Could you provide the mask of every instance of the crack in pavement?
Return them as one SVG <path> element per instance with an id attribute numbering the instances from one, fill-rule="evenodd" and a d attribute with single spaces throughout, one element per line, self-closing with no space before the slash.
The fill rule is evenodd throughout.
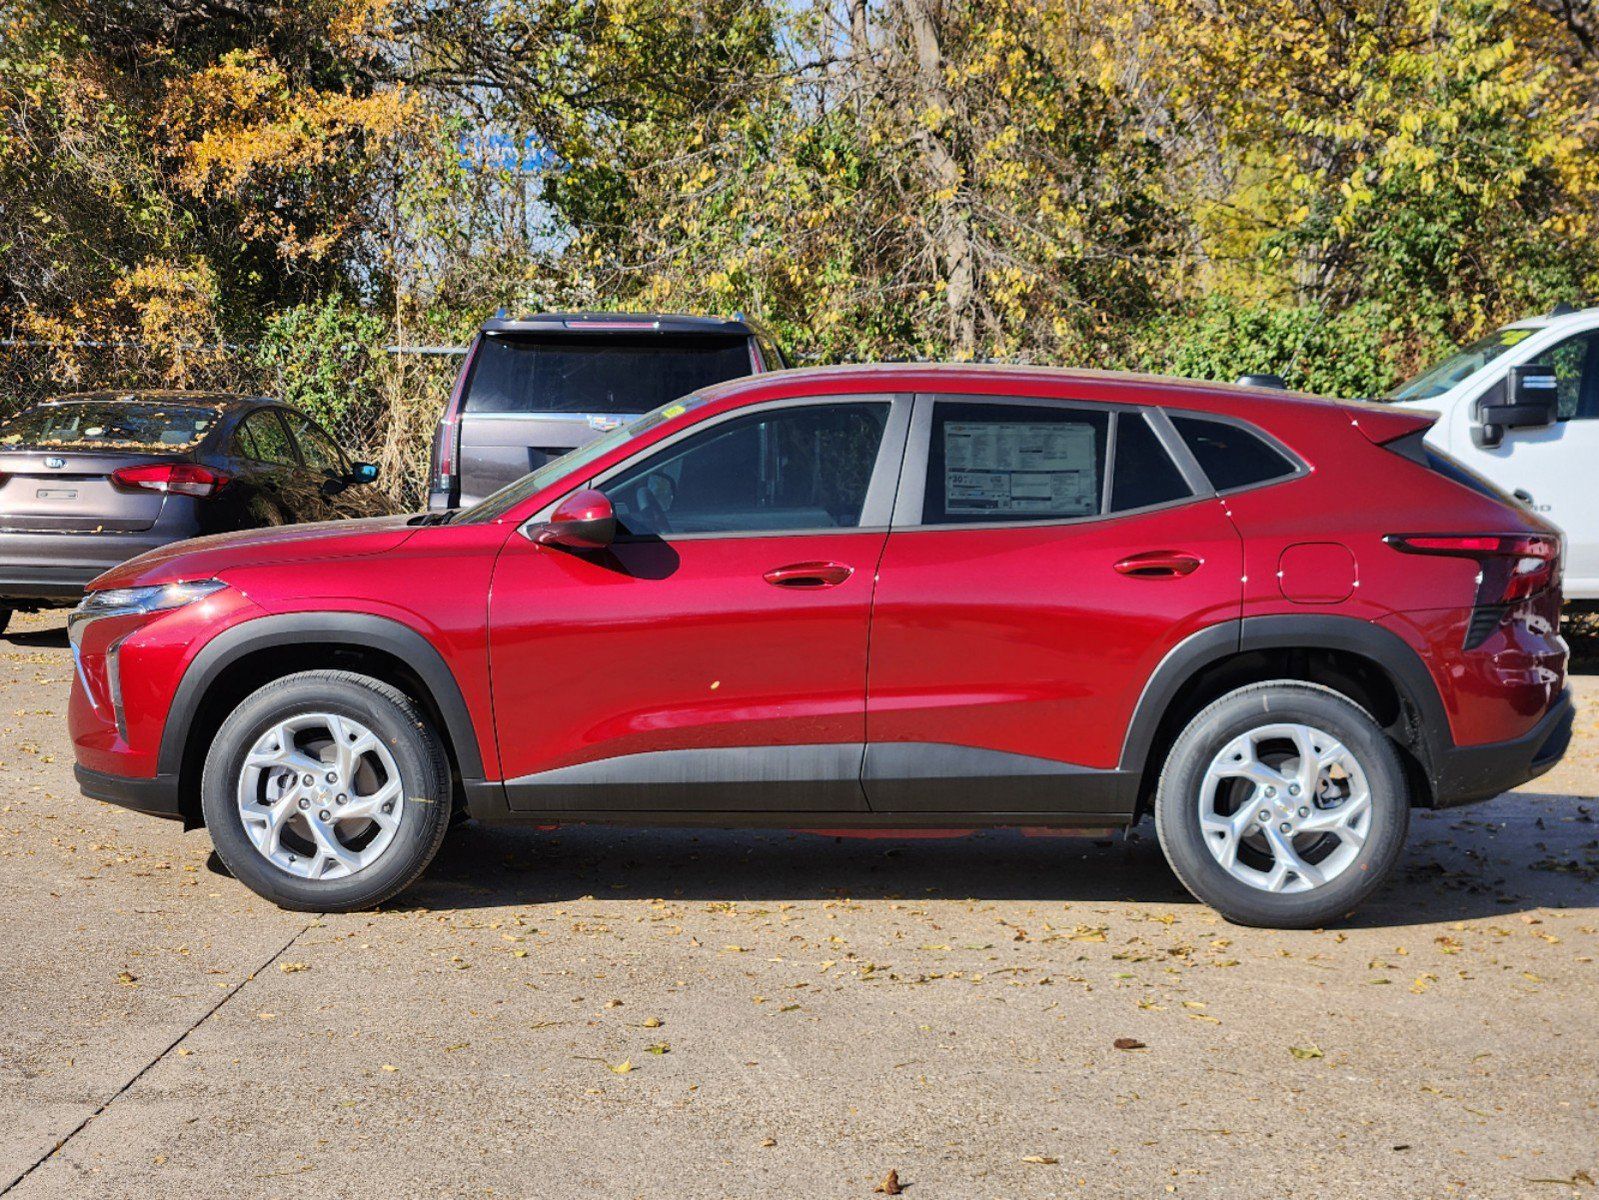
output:
<path id="1" fill-rule="evenodd" d="M 0 1190 L 0 1197 L 8 1195 L 36 1170 L 60 1152 L 153 1068 L 170 1055 L 197 1029 L 214 1015 L 247 985 L 286 953 L 298 939 L 321 921 L 326 914 L 316 914 L 310 920 L 254 970 L 249 972 L 162 1050 L 49 1149 Z"/>

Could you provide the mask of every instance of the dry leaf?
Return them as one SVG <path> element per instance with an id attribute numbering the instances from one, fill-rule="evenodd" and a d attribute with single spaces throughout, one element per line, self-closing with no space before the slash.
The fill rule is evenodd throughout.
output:
<path id="1" fill-rule="evenodd" d="M 873 1189 L 874 1194 L 897 1195 L 901 1194 L 903 1190 L 896 1171 L 891 1169 L 887 1174 L 882 1182 Z"/>
<path id="2" fill-rule="evenodd" d="M 1022 1161 L 1025 1163 L 1043 1165 L 1053 1165 L 1058 1164 L 1058 1159 L 1054 1157 L 1041 1155 L 1030 1155 L 1023 1157 Z"/>
<path id="3" fill-rule="evenodd" d="M 652 1045 L 647 1048 L 648 1053 L 659 1055 L 663 1055 L 670 1052 L 670 1048 L 669 1044 L 664 1042 Z"/>
<path id="4" fill-rule="evenodd" d="M 663 1023 L 659 1018 L 653 1016 L 645 1019 L 642 1023 L 642 1027 L 652 1029 L 661 1027 Z"/>
<path id="5" fill-rule="evenodd" d="M 308 964 L 301 962 L 284 962 L 279 964 L 280 971 L 286 974 L 301 972 L 305 971 L 309 969 Z"/>
<path id="6" fill-rule="evenodd" d="M 775 1139 L 768 1137 L 763 1139 L 760 1144 L 762 1148 L 770 1148 L 774 1147 L 778 1144 Z"/>
<path id="7" fill-rule="evenodd" d="M 1306 1046 L 1293 1046 L 1289 1048 L 1291 1055 L 1295 1058 L 1301 1060 L 1309 1060 L 1320 1059 L 1324 1057 L 1324 1052 L 1314 1044 Z"/>
<path id="8" fill-rule="evenodd" d="M 1142 1049 L 1146 1048 L 1146 1044 L 1137 1039 L 1128 1037 L 1116 1038 L 1113 1044 L 1115 1049 L 1129 1051 Z"/>
<path id="9" fill-rule="evenodd" d="M 608 1068 L 612 1073 L 621 1074 L 629 1073 L 635 1069 L 629 1060 L 623 1060 L 622 1062 L 614 1064 L 608 1064 Z"/>

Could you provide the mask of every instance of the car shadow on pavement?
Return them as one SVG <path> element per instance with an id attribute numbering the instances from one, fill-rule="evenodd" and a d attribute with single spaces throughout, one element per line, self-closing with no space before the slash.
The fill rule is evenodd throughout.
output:
<path id="1" fill-rule="evenodd" d="M 16 646 L 43 649 L 65 649 L 69 645 L 65 626 L 43 629 L 25 629 L 13 630 L 0 636 L 4 640 Z"/>
<path id="2" fill-rule="evenodd" d="M 425 878 L 390 905 L 433 909 L 501 907 L 591 898 L 753 901 L 962 899 L 1150 905 L 1196 905 L 1164 863 L 1150 822 L 1110 839 L 1029 837 L 1012 830 L 989 830 L 951 839 L 846 839 L 787 831 L 567 826 L 555 831 L 466 824 L 453 831 Z M 1599 872 L 1599 804 L 1569 797 L 1517 795 L 1466 812 L 1414 814 L 1407 851 L 1393 879 L 1350 920 L 1350 926 L 1403 926 L 1593 903 Z"/>

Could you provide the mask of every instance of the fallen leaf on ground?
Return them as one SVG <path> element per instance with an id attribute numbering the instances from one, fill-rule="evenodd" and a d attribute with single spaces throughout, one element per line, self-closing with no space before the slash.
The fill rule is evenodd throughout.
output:
<path id="1" fill-rule="evenodd" d="M 635 1069 L 629 1060 L 623 1060 L 621 1063 L 607 1064 L 610 1071 L 617 1074 L 627 1074 Z"/>
<path id="2" fill-rule="evenodd" d="M 653 1016 L 646 1019 L 642 1022 L 642 1027 L 647 1028 L 659 1028 L 664 1023 L 658 1018 Z"/>
<path id="3" fill-rule="evenodd" d="M 1137 1039 L 1128 1037 L 1122 1037 L 1114 1040 L 1114 1048 L 1128 1051 L 1146 1048 L 1146 1044 Z"/>
<path id="4" fill-rule="evenodd" d="M 647 1048 L 648 1053 L 659 1055 L 663 1055 L 670 1052 L 670 1048 L 669 1044 L 664 1042 L 652 1045 Z"/>
<path id="5" fill-rule="evenodd" d="M 301 962 L 286 962 L 278 964 L 280 971 L 286 974 L 301 972 L 305 971 L 309 969 L 308 964 Z"/>
<path id="6" fill-rule="evenodd" d="M 1320 1059 L 1324 1057 L 1324 1052 L 1314 1044 L 1306 1046 L 1293 1046 L 1289 1048 L 1291 1054 L 1295 1059 L 1306 1060 Z"/>
<path id="7" fill-rule="evenodd" d="M 897 1195 L 901 1194 L 903 1189 L 897 1174 L 897 1170 L 890 1170 L 882 1182 L 873 1189 L 874 1194 Z"/>
<path id="8" fill-rule="evenodd" d="M 1058 1164 L 1058 1159 L 1054 1157 L 1041 1155 L 1027 1155 L 1021 1160 L 1025 1163 L 1043 1165 L 1053 1165 Z"/>

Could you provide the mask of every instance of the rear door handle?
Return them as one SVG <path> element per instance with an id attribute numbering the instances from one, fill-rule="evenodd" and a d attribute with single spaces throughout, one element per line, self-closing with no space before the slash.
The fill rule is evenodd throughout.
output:
<path id="1" fill-rule="evenodd" d="M 1192 554 L 1178 551 L 1151 551 L 1128 556 L 1113 565 L 1117 572 L 1135 578 L 1158 579 L 1176 578 L 1190 574 L 1202 565 L 1202 559 Z"/>
<path id="2" fill-rule="evenodd" d="M 789 588 L 822 588 L 836 586 L 846 581 L 853 573 L 853 567 L 839 563 L 826 561 L 795 563 L 765 571 L 763 578 L 773 586 Z"/>

